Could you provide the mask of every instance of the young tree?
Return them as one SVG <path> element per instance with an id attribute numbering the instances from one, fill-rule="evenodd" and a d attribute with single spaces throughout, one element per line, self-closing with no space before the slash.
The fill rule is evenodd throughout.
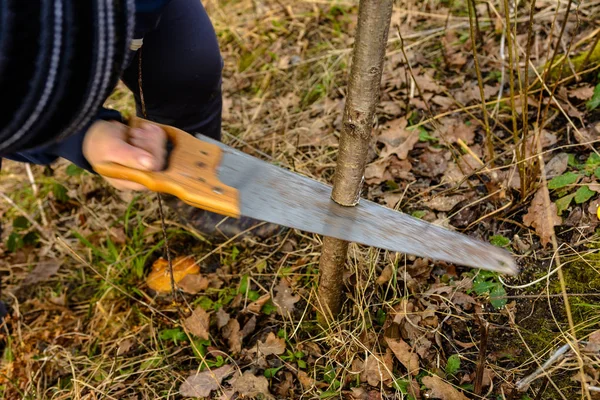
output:
<path id="1" fill-rule="evenodd" d="M 392 11 L 393 0 L 361 0 L 359 5 L 358 26 L 354 45 L 347 97 L 345 105 L 342 130 L 333 185 L 332 200 L 343 206 L 352 207 L 358 204 L 361 190 L 376 109 L 379 99 L 381 79 Z M 320 318 L 323 322 L 338 315 L 342 303 L 342 279 L 348 246 L 347 242 L 325 236 L 320 263 L 320 281 L 319 286 Z"/>

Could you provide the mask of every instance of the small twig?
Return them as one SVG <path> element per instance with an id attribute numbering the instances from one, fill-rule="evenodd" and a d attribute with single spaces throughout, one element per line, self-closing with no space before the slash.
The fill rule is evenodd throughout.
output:
<path id="1" fill-rule="evenodd" d="M 530 375 L 518 381 L 516 385 L 517 390 L 521 391 L 526 390 L 531 383 L 538 378 L 543 375 L 547 375 L 547 371 L 549 367 L 558 361 L 562 359 L 567 351 L 571 349 L 571 345 L 568 343 L 559 348 L 552 356 Z"/>
<path id="2" fill-rule="evenodd" d="M 486 144 L 489 162 L 493 165 L 494 155 L 494 148 L 492 135 L 489 123 L 488 114 L 486 107 L 485 97 L 483 85 L 483 79 L 479 63 L 477 48 L 476 32 L 474 25 L 474 16 L 476 12 L 474 2 L 474 0 L 467 0 L 468 5 L 470 29 L 470 35 L 472 47 L 475 71 L 476 71 L 481 100 L 481 107 L 483 116 L 485 132 Z"/>
<path id="3" fill-rule="evenodd" d="M 488 335 L 488 331 L 489 325 L 487 321 L 481 317 L 481 306 L 475 312 L 475 316 L 479 325 L 479 354 L 477 357 L 477 368 L 475 371 L 475 384 L 474 393 L 479 396 L 483 387 L 483 373 L 485 370 L 485 362 L 487 351 Z"/>

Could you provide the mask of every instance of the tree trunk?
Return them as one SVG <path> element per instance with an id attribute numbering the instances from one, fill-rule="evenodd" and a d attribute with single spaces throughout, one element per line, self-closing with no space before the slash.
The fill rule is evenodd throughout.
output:
<path id="1" fill-rule="evenodd" d="M 344 206 L 354 206 L 358 204 L 374 120 L 375 112 L 379 99 L 382 72 L 393 4 L 393 0 L 361 0 L 359 6 L 358 24 L 349 79 L 349 84 L 343 119 L 343 124 L 333 185 L 332 200 Z M 342 301 L 342 279 L 347 253 L 348 243 L 337 239 L 325 237 L 320 261 L 319 308 L 319 320 L 323 323 L 337 316 L 340 310 Z"/>

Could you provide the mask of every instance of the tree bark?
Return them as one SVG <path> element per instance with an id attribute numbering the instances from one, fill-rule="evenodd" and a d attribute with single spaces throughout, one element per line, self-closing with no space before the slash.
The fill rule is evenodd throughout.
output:
<path id="1" fill-rule="evenodd" d="M 341 205 L 350 207 L 358 204 L 363 182 L 363 178 L 375 115 L 375 110 L 379 100 L 381 80 L 393 4 L 393 0 L 361 0 L 359 5 L 358 26 L 355 40 L 341 135 L 338 153 L 337 164 L 333 182 L 332 200 Z M 347 253 L 348 243 L 337 239 L 325 237 L 320 263 L 319 304 L 319 320 L 323 323 L 337 316 L 342 306 L 342 279 Z"/>

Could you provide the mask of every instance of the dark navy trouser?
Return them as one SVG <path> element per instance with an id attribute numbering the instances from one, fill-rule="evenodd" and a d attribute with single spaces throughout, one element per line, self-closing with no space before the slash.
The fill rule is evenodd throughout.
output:
<path id="1" fill-rule="evenodd" d="M 129 89 L 134 93 L 138 115 L 143 118 L 138 83 L 139 54 L 142 58 L 142 90 L 148 119 L 160 123 L 170 125 L 191 133 L 200 133 L 220 140 L 222 102 L 221 89 L 221 74 L 223 63 L 214 29 L 200 0 L 171 0 L 163 11 L 156 28 L 144 34 L 142 48 L 136 52 L 129 66 L 123 74 L 122 79 Z"/>

